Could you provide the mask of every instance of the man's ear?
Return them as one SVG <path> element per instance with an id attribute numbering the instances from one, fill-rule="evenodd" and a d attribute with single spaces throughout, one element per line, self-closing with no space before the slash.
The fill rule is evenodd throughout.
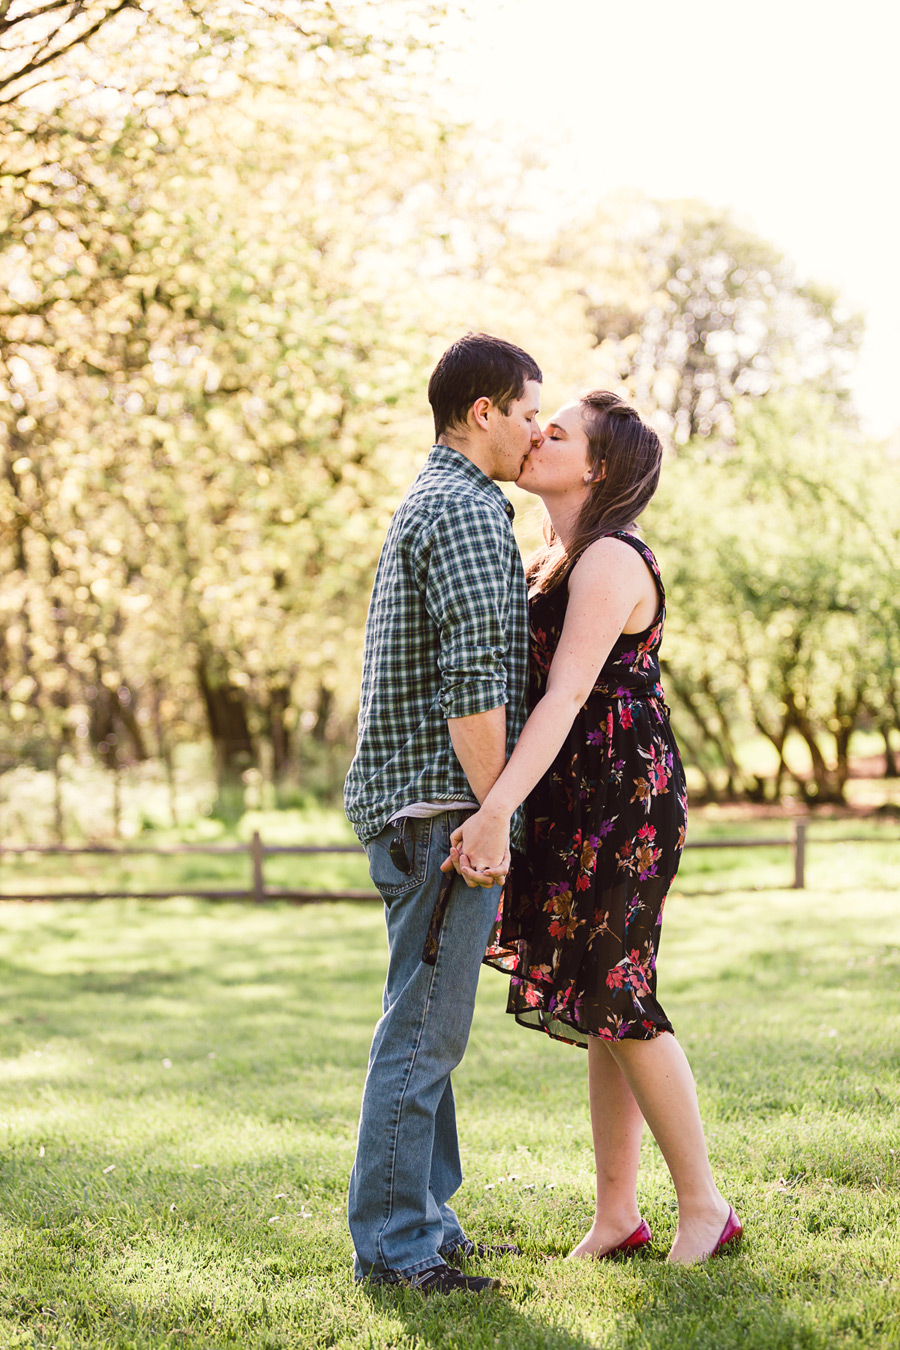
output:
<path id="1" fill-rule="evenodd" d="M 473 419 L 476 426 L 483 430 L 488 430 L 488 425 L 487 415 L 489 410 L 493 406 L 491 398 L 486 397 L 481 397 L 476 400 L 472 406 L 470 414 Z"/>

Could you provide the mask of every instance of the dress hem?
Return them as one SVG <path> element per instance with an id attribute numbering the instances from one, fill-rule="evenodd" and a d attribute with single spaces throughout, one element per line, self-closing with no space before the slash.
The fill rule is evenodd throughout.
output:
<path id="1" fill-rule="evenodd" d="M 655 1040 L 663 1033 L 675 1034 L 671 1023 L 654 1024 L 654 1029 L 642 1028 L 642 1034 L 630 1032 L 623 1036 L 604 1035 L 600 1032 L 586 1031 L 567 1019 L 548 1013 L 541 1009 L 524 1010 L 507 1008 L 507 1013 L 515 1017 L 518 1024 L 524 1028 L 543 1032 L 552 1039 L 586 1050 L 590 1041 L 595 1040 L 611 1045 L 627 1040 L 648 1041 Z M 572 1034 L 565 1034 L 557 1028 L 564 1028 Z"/>
<path id="2" fill-rule="evenodd" d="M 625 1040 L 652 1040 L 666 1032 L 675 1035 L 674 1028 L 668 1019 L 652 1023 L 652 1030 L 642 1019 L 639 1030 L 635 1028 L 621 1036 L 585 1029 L 572 1019 L 539 1007 L 525 1009 L 507 1006 L 506 1013 L 515 1017 L 518 1024 L 524 1028 L 542 1031 L 552 1039 L 586 1049 L 589 1041 L 593 1039 L 612 1044 Z M 522 979 L 504 963 L 514 962 L 518 959 L 514 952 L 501 953 L 496 952 L 483 958 L 483 964 L 507 976 Z M 559 1029 L 564 1028 L 568 1035 Z"/>

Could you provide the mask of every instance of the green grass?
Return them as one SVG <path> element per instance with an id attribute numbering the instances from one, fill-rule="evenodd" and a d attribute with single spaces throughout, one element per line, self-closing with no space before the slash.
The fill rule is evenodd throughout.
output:
<path id="1" fill-rule="evenodd" d="M 469 1049 L 455 1082 L 467 1175 L 456 1205 L 473 1235 L 483 1239 L 517 1237 L 525 1255 L 494 1263 L 505 1289 L 497 1297 L 426 1301 L 409 1292 L 367 1292 L 352 1284 L 343 1205 L 369 1039 L 379 1007 L 385 950 L 377 908 L 215 905 L 189 901 L 4 906 L 0 911 L 3 1084 L 0 1141 L 0 1347 L 318 1347 L 567 1350 L 895 1347 L 900 1343 L 900 1003 L 900 911 L 889 888 L 842 884 L 831 850 L 829 888 L 671 897 L 663 943 L 659 991 L 695 1068 L 715 1172 L 747 1224 L 743 1249 L 693 1271 L 669 1269 L 662 1260 L 676 1225 L 671 1184 L 652 1139 L 645 1139 L 640 1198 L 658 1245 L 654 1254 L 629 1264 L 567 1264 L 560 1258 L 585 1229 L 592 1206 L 585 1054 L 519 1029 L 503 1014 L 504 980 L 485 970 Z"/>

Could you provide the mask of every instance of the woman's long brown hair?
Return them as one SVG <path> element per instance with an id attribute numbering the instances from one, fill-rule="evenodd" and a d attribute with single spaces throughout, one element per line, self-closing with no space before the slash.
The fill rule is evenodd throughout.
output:
<path id="1" fill-rule="evenodd" d="M 578 517 L 573 538 L 568 551 L 562 544 L 546 517 L 544 527 L 545 545 L 529 559 L 526 570 L 530 594 L 552 590 L 562 582 L 581 553 L 594 541 L 614 531 L 630 526 L 651 500 L 658 486 L 662 457 L 662 447 L 656 432 L 645 424 L 634 409 L 615 394 L 607 391 L 593 391 L 580 398 L 583 427 L 587 436 L 591 477 L 589 493 Z"/>

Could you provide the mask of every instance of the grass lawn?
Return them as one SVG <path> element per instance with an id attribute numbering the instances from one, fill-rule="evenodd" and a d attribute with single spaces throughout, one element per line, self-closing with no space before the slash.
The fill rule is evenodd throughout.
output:
<path id="1" fill-rule="evenodd" d="M 746 1223 L 744 1247 L 704 1267 L 674 1270 L 663 1263 L 676 1224 L 671 1186 L 654 1143 L 645 1138 L 640 1201 L 658 1244 L 653 1254 L 626 1264 L 565 1263 L 561 1258 L 589 1222 L 592 1177 L 584 1053 L 521 1030 L 504 1013 L 504 979 L 485 970 L 468 1055 L 455 1080 L 467 1175 L 456 1205 L 474 1237 L 519 1240 L 524 1257 L 493 1263 L 505 1286 L 501 1295 L 426 1301 L 411 1292 L 367 1291 L 353 1286 L 343 1204 L 369 1039 L 379 1008 L 384 961 L 383 925 L 378 908 L 112 901 L 0 907 L 2 1098 L 0 1146 L 0 1347 L 338 1347 L 557 1350 L 893 1347 L 900 1345 L 900 908 L 886 878 L 860 881 L 860 868 L 835 845 L 815 862 L 808 891 L 754 890 L 749 880 L 718 894 L 686 893 L 709 878 L 688 876 L 669 904 L 661 957 L 660 994 L 695 1068 L 715 1172 Z"/>

